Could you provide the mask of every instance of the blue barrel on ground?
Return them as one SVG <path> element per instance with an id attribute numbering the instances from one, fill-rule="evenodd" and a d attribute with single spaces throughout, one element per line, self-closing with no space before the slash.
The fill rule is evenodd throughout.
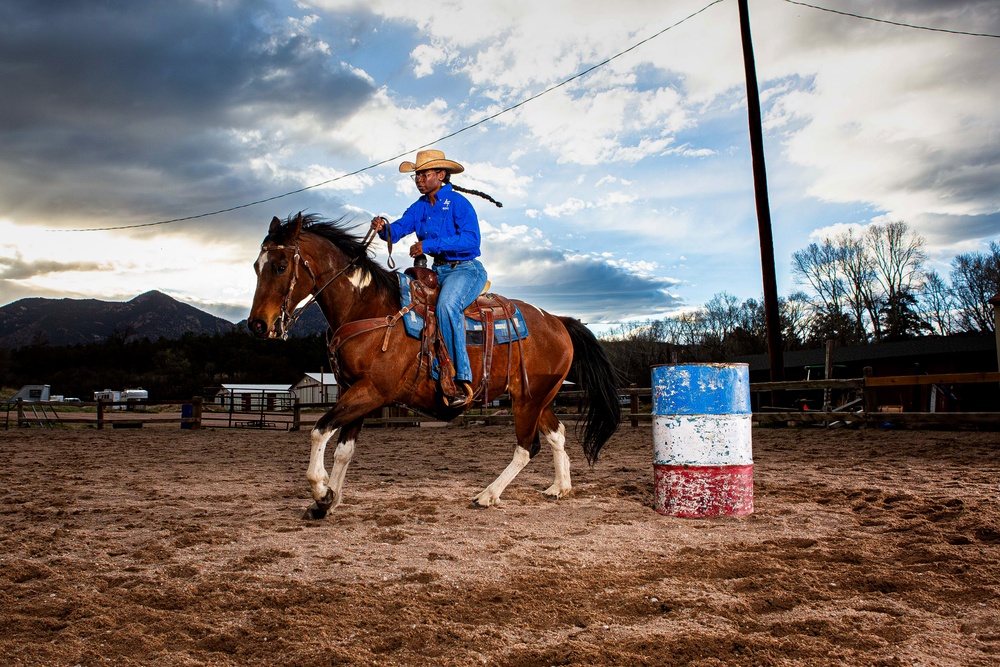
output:
<path id="1" fill-rule="evenodd" d="M 652 367 L 652 383 L 654 458 L 654 510 L 665 515 L 690 518 L 745 515 L 753 512 L 753 469 L 751 435 L 752 414 L 750 404 L 748 364 L 671 364 Z"/>
<path id="2" fill-rule="evenodd" d="M 191 429 L 192 425 L 190 421 L 184 421 L 192 419 L 194 415 L 193 404 L 184 403 L 181 407 L 181 414 L 182 420 L 180 425 L 181 429 Z"/>

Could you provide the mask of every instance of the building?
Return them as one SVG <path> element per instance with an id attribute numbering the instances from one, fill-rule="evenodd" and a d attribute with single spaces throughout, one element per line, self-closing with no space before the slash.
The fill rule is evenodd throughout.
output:
<path id="1" fill-rule="evenodd" d="M 965 334 L 948 336 L 927 336 L 901 341 L 867 345 L 836 347 L 832 353 L 833 379 L 863 378 L 866 366 L 875 377 L 993 372 L 997 370 L 997 350 L 994 335 Z M 905 411 L 996 411 L 1000 406 L 1000 386 L 990 383 L 930 386 L 882 387 L 876 391 L 878 405 L 899 405 Z M 824 349 L 783 352 L 785 380 L 823 379 L 826 353 Z M 728 361 L 748 364 L 751 382 L 769 382 L 769 362 L 766 354 L 733 358 Z M 815 390 L 813 404 L 821 404 L 821 390 Z M 792 392 L 785 392 L 791 401 Z"/>
<path id="2" fill-rule="evenodd" d="M 333 373 L 318 372 L 320 373 L 306 373 L 291 389 L 300 404 L 333 403 L 339 399 L 340 388 Z"/>

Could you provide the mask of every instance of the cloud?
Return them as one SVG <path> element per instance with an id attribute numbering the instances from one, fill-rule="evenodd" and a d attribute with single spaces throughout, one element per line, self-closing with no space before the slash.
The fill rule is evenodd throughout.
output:
<path id="1" fill-rule="evenodd" d="M 350 115 L 375 92 L 370 81 L 331 57 L 328 44 L 309 35 L 310 21 L 289 21 L 262 2 L 203 3 L 190 0 L 173 3 L 59 3 L 46 7 L 45 20 L 37 20 L 37 4 L 21 0 L 5 3 L 0 22 L 0 83 L 6 95 L 0 110 L 0 199 L 15 203 L 9 214 L 49 216 L 53 224 L 79 224 L 128 210 L 134 215 L 156 217 L 175 212 L 178 199 L 208 207 L 217 204 L 220 190 L 234 200 L 248 201 L 275 187 L 273 181 L 262 183 L 246 163 L 264 152 L 279 157 L 290 136 L 331 125 L 331 120 Z"/>
<path id="2" fill-rule="evenodd" d="M 494 227 L 483 225 L 484 264 L 488 269 L 494 290 L 512 298 L 519 298 L 555 314 L 575 316 L 594 326 L 609 326 L 622 321 L 660 316 L 682 305 L 684 300 L 669 291 L 680 282 L 675 279 L 657 276 L 653 273 L 658 267 L 646 261 L 631 262 L 608 253 L 598 256 L 568 252 L 553 245 L 541 230 L 523 225 Z"/>
<path id="3" fill-rule="evenodd" d="M 111 265 L 101 262 L 63 262 L 48 260 L 25 261 L 23 257 L 15 248 L 5 248 L 5 252 L 9 250 L 12 255 L 5 257 L 0 257 L 0 281 L 18 281 L 29 280 L 36 277 L 62 273 L 100 271 L 108 270 Z"/>

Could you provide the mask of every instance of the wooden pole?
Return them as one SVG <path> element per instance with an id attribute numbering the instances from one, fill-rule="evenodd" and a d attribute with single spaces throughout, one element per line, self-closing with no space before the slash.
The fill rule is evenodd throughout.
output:
<path id="1" fill-rule="evenodd" d="M 631 427 L 635 428 L 638 427 L 638 420 L 637 416 L 639 412 L 639 397 L 636 388 L 636 383 L 632 383 L 629 385 L 630 389 L 630 403 L 631 423 Z"/>
<path id="2" fill-rule="evenodd" d="M 832 379 L 833 365 L 833 354 L 835 343 L 833 339 L 826 340 L 825 359 L 825 369 L 824 380 L 828 380 Z M 832 403 L 831 399 L 832 391 L 829 387 L 824 390 L 824 398 L 823 411 L 828 412 L 832 411 Z"/>
<path id="3" fill-rule="evenodd" d="M 997 353 L 998 367 L 998 371 L 1000 371 L 1000 292 L 999 292 L 988 301 L 993 306 L 994 312 L 994 329 Z"/>
<path id="4" fill-rule="evenodd" d="M 771 381 L 775 382 L 784 380 L 783 349 L 781 335 L 771 222 L 767 189 L 759 95 L 751 35 L 747 0 L 738 1 L 746 81 L 751 151 L 762 270 L 764 308 Z"/>
<path id="5" fill-rule="evenodd" d="M 878 403 L 874 387 L 869 385 L 868 380 L 873 377 L 873 369 L 870 365 L 863 368 L 863 375 L 865 383 L 862 389 L 866 414 L 871 414 L 878 411 Z"/>
<path id="6" fill-rule="evenodd" d="M 202 427 L 203 404 L 203 398 L 200 396 L 195 396 L 192 400 L 192 416 L 193 420 L 191 424 L 191 430 L 198 430 Z"/>

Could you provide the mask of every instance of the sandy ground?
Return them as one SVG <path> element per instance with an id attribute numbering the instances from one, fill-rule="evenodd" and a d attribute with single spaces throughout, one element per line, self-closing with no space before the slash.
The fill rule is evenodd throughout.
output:
<path id="1" fill-rule="evenodd" d="M 1000 437 L 997 433 L 798 429 L 754 430 L 756 512 L 743 518 L 681 519 L 656 515 L 652 507 L 652 430 L 625 426 L 609 444 L 596 468 L 583 465 L 577 439 L 569 439 L 576 493 L 556 502 L 539 494 L 551 481 L 551 457 L 545 449 L 509 488 L 498 508 L 474 510 L 468 501 L 507 464 L 513 440 L 510 426 L 365 430 L 348 477 L 344 504 L 323 522 L 305 522 L 308 433 L 161 428 L 0 431 L 0 665 L 24 665 L 566 665 L 720 665 L 1000 666 Z"/>

